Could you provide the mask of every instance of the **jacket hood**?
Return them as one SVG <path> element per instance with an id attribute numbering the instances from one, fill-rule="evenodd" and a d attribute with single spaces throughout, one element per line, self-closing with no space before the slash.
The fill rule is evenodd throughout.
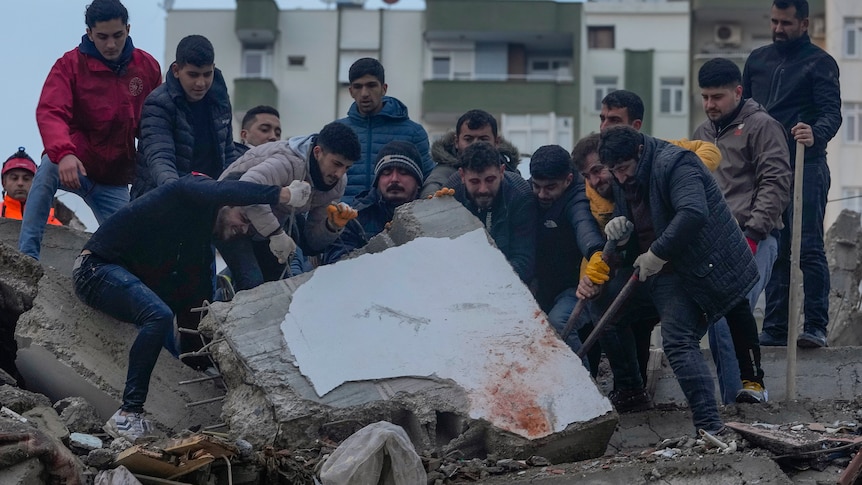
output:
<path id="1" fill-rule="evenodd" d="M 211 100 L 217 105 L 229 106 L 229 97 L 227 87 L 222 73 L 219 68 L 214 68 L 213 82 L 209 90 L 206 94 L 203 100 Z M 172 68 L 175 62 L 169 67 L 165 76 L 165 83 L 167 86 L 168 92 L 173 99 L 181 99 L 185 100 L 185 93 L 178 79 L 173 75 Z"/>
<path id="2" fill-rule="evenodd" d="M 434 142 L 431 147 L 431 154 L 432 160 L 438 164 L 458 168 L 459 162 L 455 147 L 456 136 L 454 131 L 450 131 Z M 517 167 L 520 161 L 520 153 L 518 149 L 506 139 L 500 136 L 499 141 L 498 150 L 505 160 L 508 170 L 517 171 Z"/>
<path id="3" fill-rule="evenodd" d="M 302 156 L 308 162 L 308 155 L 314 146 L 316 134 L 311 134 L 309 135 L 295 136 L 288 139 L 288 146 L 294 151 Z"/>
<path id="4" fill-rule="evenodd" d="M 385 96 L 382 98 L 383 106 L 381 111 L 371 116 L 373 118 L 377 117 L 388 118 L 392 121 L 397 120 L 404 120 L 408 119 L 408 111 L 406 106 L 401 101 L 393 97 Z M 356 102 L 353 102 L 348 112 L 348 117 L 358 120 L 367 120 L 369 117 L 360 113 L 357 106 Z"/>

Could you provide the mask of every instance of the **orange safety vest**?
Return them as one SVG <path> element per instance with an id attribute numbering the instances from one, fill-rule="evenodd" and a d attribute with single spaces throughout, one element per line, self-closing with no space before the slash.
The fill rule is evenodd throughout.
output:
<path id="1" fill-rule="evenodd" d="M 23 204 L 19 201 L 8 196 L 9 195 L 4 195 L 3 201 L 0 205 L 0 217 L 21 220 L 23 219 Z M 55 217 L 53 208 L 51 208 L 47 222 L 48 224 L 55 225 L 62 225 L 62 223 Z"/>

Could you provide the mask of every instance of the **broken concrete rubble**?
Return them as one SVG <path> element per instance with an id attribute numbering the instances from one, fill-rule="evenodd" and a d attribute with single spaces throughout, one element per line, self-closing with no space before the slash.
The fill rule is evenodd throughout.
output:
<path id="1" fill-rule="evenodd" d="M 860 312 L 860 282 L 862 282 L 862 225 L 860 225 L 860 214 L 844 209 L 825 235 L 825 244 L 830 273 L 830 280 L 828 342 L 830 346 L 862 346 L 862 334 L 859 330 L 862 325 L 862 312 Z"/>
<path id="2" fill-rule="evenodd" d="M 535 454 L 557 461 L 602 455 L 617 418 L 573 353 L 557 339 L 538 307 L 500 252 L 489 248 L 487 235 L 478 221 L 453 199 L 419 200 L 398 210 L 391 230 L 372 240 L 371 251 L 387 245 L 399 246 L 379 255 L 364 255 L 287 280 L 272 283 L 239 294 L 230 304 L 215 304 L 200 328 L 225 341 L 213 349 L 229 389 L 223 412 L 233 432 L 253 443 L 299 446 L 325 436 L 339 442 L 366 424 L 383 419 L 404 427 L 419 452 L 458 450 L 468 457 L 490 454 L 525 458 Z M 452 281 L 469 281 L 469 285 L 450 285 Z"/>

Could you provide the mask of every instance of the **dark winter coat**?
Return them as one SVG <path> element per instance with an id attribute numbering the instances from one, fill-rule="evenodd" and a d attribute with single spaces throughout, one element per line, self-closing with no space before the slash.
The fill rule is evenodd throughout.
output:
<path id="1" fill-rule="evenodd" d="M 454 197 L 481 221 L 499 249 L 505 256 L 522 281 L 529 285 L 535 273 L 536 243 L 536 230 L 538 214 L 537 202 L 529 184 L 518 175 L 506 171 L 498 194 L 490 210 L 481 210 L 468 198 L 465 187 L 458 173 L 452 174 L 446 186 L 455 190 Z"/>
<path id="2" fill-rule="evenodd" d="M 188 175 L 179 179 L 174 183 L 162 185 L 126 205 L 99 227 L 84 247 L 105 261 L 122 266 L 137 277 L 177 313 L 199 306 L 204 299 L 211 299 L 213 292 L 213 273 L 214 256 L 211 244 L 217 212 L 222 205 L 241 206 L 253 204 L 278 204 L 280 187 L 236 181 L 216 181 L 206 176 Z"/>
<path id="3" fill-rule="evenodd" d="M 329 245 L 323 255 L 323 265 L 336 262 L 352 251 L 366 245 L 369 239 L 383 231 L 386 224 L 392 220 L 396 206 L 384 200 L 375 187 L 369 192 L 361 195 L 354 200 L 353 208 L 358 211 L 358 216 L 346 226 L 335 242 Z"/>
<path id="4" fill-rule="evenodd" d="M 456 148 L 456 133 L 451 131 L 431 145 L 431 157 L 436 165 L 423 183 L 420 198 L 432 195 L 444 185 L 452 174 L 456 172 L 460 163 Z M 520 153 L 516 147 L 501 137 L 497 148 L 500 153 L 502 162 L 506 164 L 506 169 L 519 174 L 518 165 L 520 161 Z"/>
<path id="5" fill-rule="evenodd" d="M 190 124 L 192 114 L 182 86 L 169 69 L 164 83 L 150 94 L 144 104 L 141 122 L 141 138 L 139 148 L 136 179 L 131 191 L 131 197 L 135 198 L 158 186 L 174 181 L 191 172 L 194 147 L 194 127 Z M 223 169 L 236 160 L 237 154 L 232 137 L 232 112 L 226 84 L 220 70 L 216 68 L 211 88 L 200 102 L 209 104 L 211 110 L 219 166 Z M 217 179 L 222 170 L 210 176 Z"/>
<path id="6" fill-rule="evenodd" d="M 603 247 L 604 239 L 596 221 L 590 210 L 590 203 L 586 196 L 584 181 L 579 174 L 557 201 L 545 211 L 539 210 L 536 256 L 536 278 L 537 286 L 536 299 L 542 309 L 547 312 L 552 308 L 555 298 L 566 289 L 578 287 L 581 262 L 584 254 L 590 256 Z"/>
<path id="7" fill-rule="evenodd" d="M 361 158 L 348 170 L 348 185 L 342 200 L 350 204 L 356 196 L 371 189 L 374 181 L 374 168 L 376 164 L 378 151 L 389 142 L 395 140 L 407 141 L 414 144 L 422 157 L 421 167 L 424 179 L 435 166 L 429 154 L 429 145 L 427 133 L 421 125 L 409 119 L 406 106 L 396 98 L 384 96 L 382 111 L 370 116 L 365 116 L 359 112 L 355 102 L 351 105 L 346 118 L 339 119 L 338 121 L 351 127 L 357 135 L 361 145 Z"/>
<path id="8" fill-rule="evenodd" d="M 788 142 L 792 164 L 795 159 L 796 144 L 789 130 L 799 122 L 803 122 L 811 126 L 814 136 L 814 146 L 805 149 L 805 162 L 826 162 L 826 145 L 834 137 L 842 122 L 838 64 L 828 53 L 812 43 L 807 33 L 800 38 L 790 42 L 780 50 L 775 43 L 756 49 L 748 56 L 743 73 L 743 98 L 752 98 L 765 107 L 769 114 L 783 125 Z"/>
<path id="9" fill-rule="evenodd" d="M 671 269 L 682 277 L 686 290 L 707 316 L 709 323 L 716 321 L 747 295 L 759 277 L 753 256 L 741 231 L 713 177 L 695 154 L 664 141 L 643 134 L 644 146 L 635 177 L 640 190 L 644 190 L 656 237 L 649 248 L 658 257 L 667 261 Z M 633 220 L 621 187 L 614 185 L 615 213 Z M 626 249 L 636 257 L 637 238 L 633 236 Z"/>

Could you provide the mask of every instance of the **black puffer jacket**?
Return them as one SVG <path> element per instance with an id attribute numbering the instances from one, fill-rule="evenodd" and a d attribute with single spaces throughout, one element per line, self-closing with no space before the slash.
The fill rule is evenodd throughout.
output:
<path id="1" fill-rule="evenodd" d="M 536 279 L 537 285 L 536 300 L 544 311 L 549 312 L 556 297 L 567 288 L 577 288 L 583 253 L 590 256 L 602 247 L 604 239 L 596 221 L 590 210 L 590 204 L 585 192 L 584 179 L 577 173 L 575 179 L 558 200 L 539 216 L 536 257 Z"/>
<path id="2" fill-rule="evenodd" d="M 669 262 L 673 270 L 682 277 L 687 291 L 705 313 L 710 323 L 716 321 L 742 299 L 754 285 L 759 276 L 755 261 L 738 224 L 729 209 L 713 177 L 695 154 L 664 141 L 643 134 L 644 146 L 635 177 L 641 190 L 645 190 L 656 238 L 649 247 L 655 255 Z M 622 188 L 614 184 L 615 214 L 632 219 Z M 633 236 L 627 247 L 630 261 L 637 254 L 637 238 Z"/>
<path id="3" fill-rule="evenodd" d="M 458 173 L 452 174 L 446 186 L 455 189 L 454 197 L 481 221 L 497 246 L 523 281 L 529 285 L 535 273 L 535 264 L 537 213 L 537 202 L 529 184 L 516 174 L 506 171 L 498 194 L 490 210 L 480 210 L 467 196 L 465 187 Z"/>
<path id="4" fill-rule="evenodd" d="M 754 50 L 747 59 L 743 74 L 743 98 L 752 98 L 765 107 L 769 114 L 784 126 L 788 140 L 792 165 L 795 158 L 796 145 L 789 130 L 800 121 L 811 126 L 814 136 L 814 145 L 805 150 L 805 162 L 825 162 L 827 143 L 834 137 L 842 122 L 838 64 L 828 53 L 812 43 L 808 35 L 804 35 L 798 39 L 788 42 L 786 46 L 780 48 L 774 43 Z"/>
<path id="5" fill-rule="evenodd" d="M 133 199 L 160 185 L 174 181 L 191 172 L 194 147 L 194 129 L 190 122 L 192 114 L 181 85 L 169 68 L 165 82 L 147 97 L 142 111 L 141 126 L 141 135 L 137 157 L 136 179 L 130 194 Z M 216 68 L 212 86 L 201 102 L 209 103 L 217 143 L 216 150 L 220 167 L 225 168 L 238 157 L 232 138 L 232 112 L 226 84 L 220 70 Z M 215 178 L 220 175 L 220 171 L 216 174 L 208 174 Z"/>

